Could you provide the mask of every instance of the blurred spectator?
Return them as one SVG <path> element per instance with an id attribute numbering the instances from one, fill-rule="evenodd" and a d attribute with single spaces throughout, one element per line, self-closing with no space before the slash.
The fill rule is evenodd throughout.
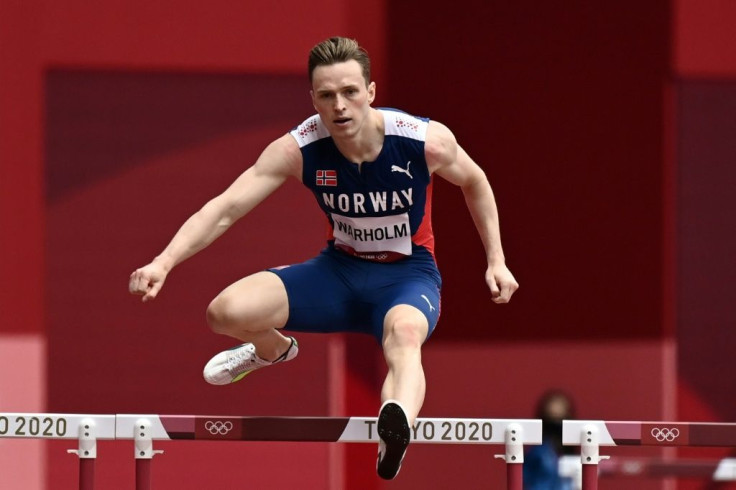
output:
<path id="1" fill-rule="evenodd" d="M 574 489 L 572 479 L 559 476 L 558 461 L 561 456 L 575 452 L 577 447 L 566 447 L 562 445 L 562 420 L 575 418 L 575 410 L 572 398 L 563 391 L 555 389 L 545 393 L 540 397 L 536 408 L 535 417 L 543 421 L 543 444 L 536 446 L 530 446 L 525 456 L 524 469 L 524 490 L 570 490 Z"/>

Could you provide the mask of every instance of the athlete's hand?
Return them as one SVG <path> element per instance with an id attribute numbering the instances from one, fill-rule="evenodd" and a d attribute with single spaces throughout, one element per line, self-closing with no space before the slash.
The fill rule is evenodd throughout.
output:
<path id="1" fill-rule="evenodd" d="M 486 272 L 486 281 L 490 289 L 493 301 L 498 304 L 509 302 L 514 292 L 518 289 L 519 285 L 510 271 L 504 263 L 496 263 L 489 266 Z"/>
<path id="2" fill-rule="evenodd" d="M 129 290 L 131 294 L 141 295 L 144 302 L 154 299 L 164 284 L 168 271 L 162 266 L 154 261 L 144 267 L 137 269 L 130 275 L 129 284 Z"/>

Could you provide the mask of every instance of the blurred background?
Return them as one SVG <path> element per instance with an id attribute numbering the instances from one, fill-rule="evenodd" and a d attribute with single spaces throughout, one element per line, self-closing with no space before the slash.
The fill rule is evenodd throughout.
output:
<path id="1" fill-rule="evenodd" d="M 267 2 L 168 0 L 0 0 L 0 412 L 35 412 L 281 415 L 375 415 L 385 367 L 377 344 L 369 337 L 300 335 L 300 360 L 265 371 L 231 387 L 210 387 L 200 377 L 205 361 L 233 343 L 210 332 L 204 321 L 205 306 L 224 286 L 257 269 L 308 259 L 324 245 L 324 222 L 312 197 L 295 182 L 285 186 L 214 245 L 174 270 L 157 301 L 145 304 L 126 293 L 129 273 L 153 259 L 187 217 L 249 167 L 265 145 L 312 114 L 305 64 L 309 48 L 329 35 L 356 37 L 372 56 L 378 106 L 392 106 L 448 124 L 461 144 L 485 170 L 497 195 L 506 260 L 522 286 L 509 305 L 493 305 L 484 282 L 484 253 L 458 188 L 436 181 L 433 210 L 437 258 L 444 277 L 442 318 L 423 355 L 429 387 L 423 417 L 532 418 L 540 394 L 555 387 L 573 396 L 579 419 L 736 421 L 735 383 L 736 313 L 733 300 L 736 192 L 736 3 L 729 0 L 567 1 L 563 2 L 328 0 Z M 505 469 L 492 455 L 502 448 L 426 445 L 412 447 L 397 481 L 385 484 L 374 475 L 376 448 L 371 445 L 204 443 L 158 444 L 167 452 L 155 458 L 153 488 L 454 489 L 503 488 Z M 65 453 L 76 444 L 0 440 L 0 489 L 76 489 L 77 457 Z M 99 488 L 133 488 L 133 444 L 101 442 L 97 471 Z M 603 480 L 601 488 L 674 489 L 727 488 L 704 481 L 647 479 L 630 482 Z M 724 450 L 670 451 L 615 448 L 602 454 L 718 458 L 730 455 Z"/>

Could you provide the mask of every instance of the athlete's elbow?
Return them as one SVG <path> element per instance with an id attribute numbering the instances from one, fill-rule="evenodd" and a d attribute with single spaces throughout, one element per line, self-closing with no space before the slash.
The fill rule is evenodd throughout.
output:
<path id="1" fill-rule="evenodd" d="M 490 184 L 484 172 L 479 167 L 478 171 L 470 173 L 465 180 L 460 185 L 463 193 L 467 195 L 474 195 L 490 191 Z"/>

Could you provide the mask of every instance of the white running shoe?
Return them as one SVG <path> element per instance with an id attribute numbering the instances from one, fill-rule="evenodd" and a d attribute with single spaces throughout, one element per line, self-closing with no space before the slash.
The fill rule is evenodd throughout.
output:
<path id="1" fill-rule="evenodd" d="M 250 343 L 246 343 L 225 351 L 216 354 L 205 366 L 203 372 L 204 379 L 210 384 L 217 385 L 224 385 L 236 382 L 240 380 L 255 370 L 267 366 L 277 363 L 291 360 L 297 356 L 298 352 L 298 342 L 291 336 L 291 344 L 287 351 L 274 361 L 266 361 L 257 356 L 255 350 L 255 346 Z"/>

